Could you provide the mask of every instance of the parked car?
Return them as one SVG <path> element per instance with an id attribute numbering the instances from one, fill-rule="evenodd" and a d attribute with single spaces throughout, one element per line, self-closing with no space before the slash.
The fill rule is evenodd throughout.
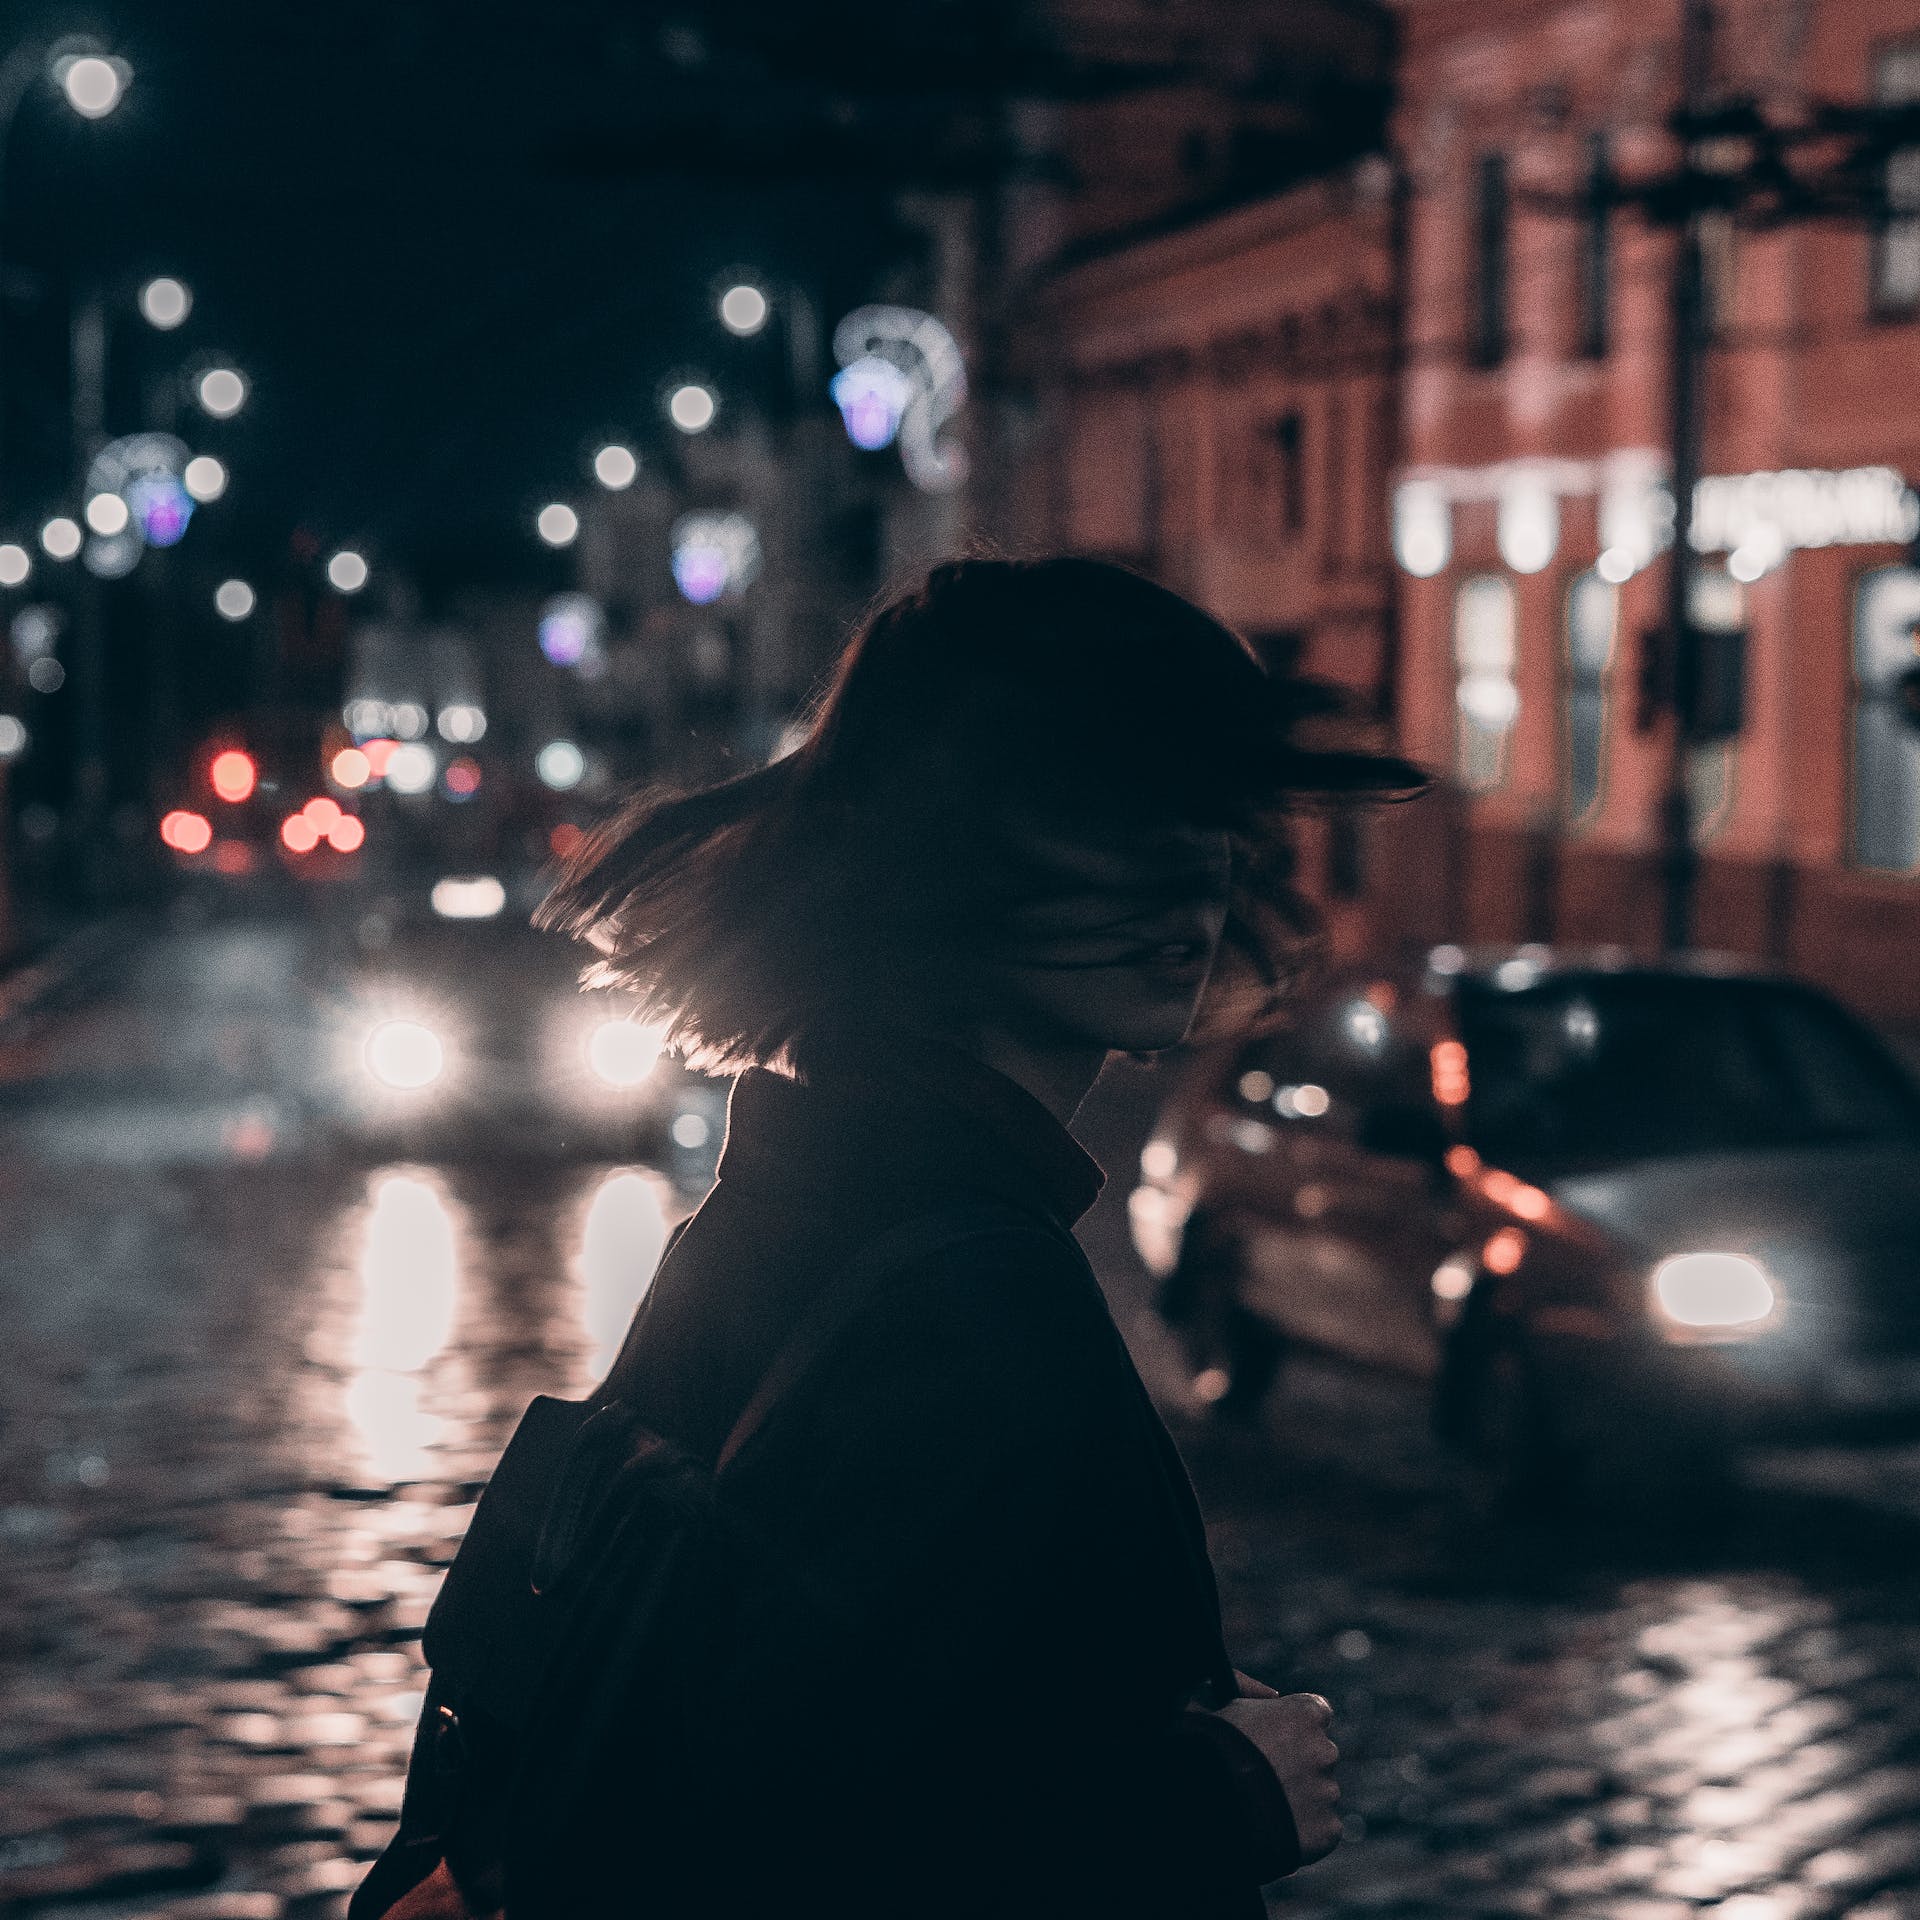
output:
<path id="1" fill-rule="evenodd" d="M 1256 1406 L 1295 1342 L 1431 1381 L 1437 1428 L 1513 1493 L 1543 1491 L 1593 1469 L 1672 1475 L 1713 1470 L 1743 1437 L 1920 1425 L 1920 1089 L 1876 1035 L 1810 986 L 1709 961 L 1651 964 L 1533 948 L 1475 953 L 1441 946 L 1410 964 L 1336 975 L 1284 1035 L 1195 1059 L 1146 1147 L 1130 1210 L 1136 1247 L 1162 1281 L 1161 1310 L 1189 1342 L 1198 1397 L 1229 1410 Z"/>

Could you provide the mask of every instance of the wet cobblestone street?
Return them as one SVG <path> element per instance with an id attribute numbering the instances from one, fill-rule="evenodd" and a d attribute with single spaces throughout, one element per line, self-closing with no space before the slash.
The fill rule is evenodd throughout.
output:
<path id="1" fill-rule="evenodd" d="M 0 1913 L 228 1920 L 333 1915 L 391 1829 L 420 1684 L 420 1622 L 489 1464 L 532 1393 L 579 1390 L 603 1363 L 694 1185 L 646 1162 L 581 1155 L 358 1159 L 318 1147 L 291 1122 L 310 1008 L 299 945 L 246 949 L 249 994 L 233 999 L 213 935 L 189 935 L 108 993 L 9 1042 L 0 1128 L 0 1287 L 9 1355 L 0 1479 Z M 1262 1433 L 1181 1432 L 1213 1524 L 1232 1644 L 1242 1665 L 1274 1684 L 1325 1691 L 1340 1717 L 1350 1844 L 1273 1897 L 1284 1915 L 1548 1916 L 1555 1920 L 1911 1920 L 1920 1914 L 1920 1517 L 1914 1453 L 1763 1458 L 1738 1503 L 1680 1526 L 1491 1528 L 1461 1519 L 1411 1391 L 1307 1364 L 1293 1370 Z M 1082 1130 L 1111 1175 L 1085 1233 L 1131 1332 L 1140 1296 L 1120 1225 L 1151 1078 L 1127 1068 L 1096 1092 Z M 88 1074 L 106 1062 L 145 1089 L 143 1146 L 109 1154 L 87 1130 Z M 154 980 L 192 976 L 217 984 L 162 1005 Z"/>

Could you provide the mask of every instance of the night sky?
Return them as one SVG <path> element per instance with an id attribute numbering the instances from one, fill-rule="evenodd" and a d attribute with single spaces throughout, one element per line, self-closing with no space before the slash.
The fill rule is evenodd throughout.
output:
<path id="1" fill-rule="evenodd" d="M 9 8 L 8 42 L 87 31 L 132 62 L 134 86 L 111 118 L 87 124 L 43 87 L 16 117 L 0 197 L 6 300 L 0 537 L 16 537 L 73 496 L 66 478 L 65 328 L 72 289 L 92 276 L 114 296 L 112 431 L 140 426 L 141 384 L 207 355 L 229 356 L 254 382 L 248 409 L 228 424 L 182 411 L 184 437 L 228 460 L 234 486 L 188 535 L 213 570 L 269 571 L 300 527 L 322 546 L 348 539 L 447 587 L 540 566 L 530 515 L 542 500 L 587 486 L 586 456 L 603 437 L 656 438 L 660 381 L 672 370 L 704 370 L 728 393 L 781 391 L 778 330 L 738 343 L 712 317 L 717 276 L 737 264 L 805 280 L 827 318 L 883 291 L 913 251 L 887 210 L 892 181 L 856 166 L 783 165 L 783 154 L 812 155 L 810 130 L 856 110 L 835 92 L 834 40 L 852 34 L 849 72 L 883 54 L 853 8 L 815 10 L 820 36 L 769 33 L 752 7 L 731 16 L 588 4 L 492 8 L 394 4 L 129 6 L 78 11 L 69 3 Z M 197 304 L 177 333 L 155 335 L 136 314 L 134 288 L 157 271 L 185 279 Z M 911 85 L 886 108 L 899 120 L 925 108 Z"/>

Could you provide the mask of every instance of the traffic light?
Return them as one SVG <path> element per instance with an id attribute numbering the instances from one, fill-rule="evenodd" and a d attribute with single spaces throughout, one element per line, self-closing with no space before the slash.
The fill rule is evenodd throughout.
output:
<path id="1" fill-rule="evenodd" d="M 1700 745 L 1732 738 L 1743 730 L 1747 645 L 1746 627 L 1696 623 L 1689 623 L 1680 647 L 1674 647 L 1671 629 L 1663 625 L 1642 630 L 1638 653 L 1633 722 L 1636 734 L 1653 733 L 1667 713 L 1675 714 L 1687 740 Z"/>
<path id="2" fill-rule="evenodd" d="M 1745 626 L 1727 628 L 1695 626 L 1690 635 L 1691 645 L 1677 677 L 1676 702 L 1688 739 L 1703 744 L 1733 738 L 1743 730 L 1747 643 Z"/>

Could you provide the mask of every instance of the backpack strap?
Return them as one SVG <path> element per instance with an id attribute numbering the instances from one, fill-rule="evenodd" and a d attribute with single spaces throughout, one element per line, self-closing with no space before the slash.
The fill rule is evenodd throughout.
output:
<path id="1" fill-rule="evenodd" d="M 815 1294 L 727 1436 L 715 1463 L 715 1475 L 723 1473 L 767 1423 L 774 1411 L 849 1326 L 889 1274 L 964 1241 L 1007 1230 L 1077 1243 L 1034 1213 L 1007 1202 L 972 1202 L 910 1219 L 877 1236 Z"/>

